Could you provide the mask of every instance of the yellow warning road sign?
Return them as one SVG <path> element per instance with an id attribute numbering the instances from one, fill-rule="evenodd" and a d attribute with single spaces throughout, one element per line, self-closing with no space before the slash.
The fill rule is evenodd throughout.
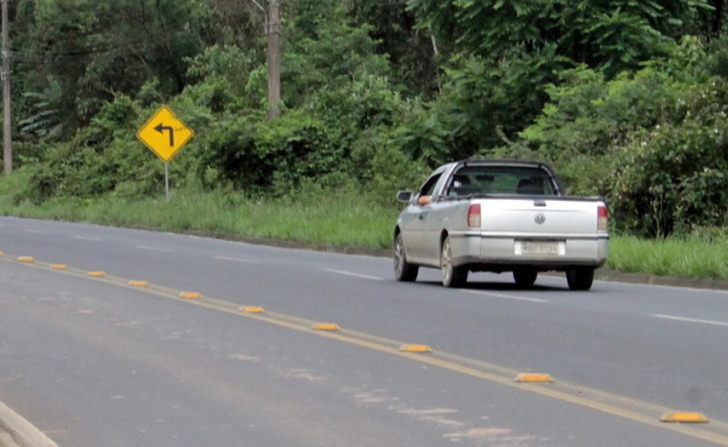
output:
<path id="1" fill-rule="evenodd" d="M 165 162 L 169 162 L 174 157 L 178 150 L 186 144 L 194 134 L 192 130 L 186 127 L 183 122 L 176 118 L 174 114 L 166 105 L 162 105 L 147 123 L 138 131 L 137 136 L 143 143 Z"/>

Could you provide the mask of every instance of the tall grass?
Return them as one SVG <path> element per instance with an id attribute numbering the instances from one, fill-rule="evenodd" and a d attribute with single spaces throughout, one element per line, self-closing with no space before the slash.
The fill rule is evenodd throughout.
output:
<path id="1" fill-rule="evenodd" d="M 391 245 L 393 228 L 398 212 L 397 207 L 384 205 L 362 195 L 334 194 L 303 195 L 294 199 L 249 198 L 239 193 L 221 192 L 177 192 L 169 203 L 163 198 L 128 200 L 107 198 L 98 200 L 51 200 L 35 207 L 27 203 L 12 205 L 0 199 L 0 214 L 69 221 L 76 221 L 115 226 L 140 227 L 176 232 L 191 230 L 210 232 L 220 235 L 237 235 L 255 238 L 266 238 L 298 242 L 316 246 L 327 245 L 350 247 L 387 248 Z"/>
<path id="2" fill-rule="evenodd" d="M 696 237 L 670 238 L 663 240 L 645 240 L 632 237 L 613 237 L 610 241 L 610 252 L 607 266 L 619 271 L 645 273 L 659 275 L 692 278 L 719 279 L 728 280 L 728 240 L 717 240 L 707 241 Z"/>

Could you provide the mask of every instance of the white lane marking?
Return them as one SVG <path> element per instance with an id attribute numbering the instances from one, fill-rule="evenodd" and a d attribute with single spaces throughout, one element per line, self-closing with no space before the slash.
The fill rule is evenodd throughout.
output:
<path id="1" fill-rule="evenodd" d="M 27 228 L 23 230 L 28 233 L 39 234 L 48 234 L 47 232 L 43 231 L 28 229 Z"/>
<path id="2" fill-rule="evenodd" d="M 220 260 L 230 261 L 234 262 L 249 263 L 262 264 L 262 262 L 261 261 L 246 259 L 240 258 L 236 258 L 220 256 L 216 256 L 213 258 Z"/>
<path id="3" fill-rule="evenodd" d="M 103 239 L 97 238 L 93 238 L 81 236 L 72 236 L 76 239 L 91 241 L 97 242 L 101 242 L 102 240 Z"/>
<path id="4" fill-rule="evenodd" d="M 158 248 L 145 246 L 135 246 L 135 248 L 152 251 L 169 252 L 173 252 L 173 250 L 169 249 Z"/>
<path id="5" fill-rule="evenodd" d="M 474 290 L 461 290 L 462 292 L 489 296 L 524 301 L 539 303 L 549 303 L 549 301 L 542 299 L 535 298 L 531 298 L 519 296 L 509 295 L 491 292 L 482 291 Z"/>
<path id="6" fill-rule="evenodd" d="M 728 327 L 728 322 L 724 322 L 711 320 L 696 319 L 676 316 L 667 315 L 659 314 L 654 314 L 650 316 L 657 318 L 677 321 L 695 323 L 711 325 L 724 326 Z"/>
<path id="7" fill-rule="evenodd" d="M 361 274 L 356 273 L 347 271 L 332 269 L 330 269 L 324 268 L 323 271 L 345 275 L 355 277 L 366 279 L 377 280 L 382 282 L 383 278 L 379 277 Z"/>

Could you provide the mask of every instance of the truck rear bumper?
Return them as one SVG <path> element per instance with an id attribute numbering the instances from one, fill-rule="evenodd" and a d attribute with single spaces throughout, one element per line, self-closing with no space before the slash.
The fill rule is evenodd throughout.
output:
<path id="1" fill-rule="evenodd" d="M 543 271 L 550 270 L 564 270 L 573 266 L 587 266 L 600 267 L 606 262 L 608 254 L 609 238 L 608 234 L 588 236 L 578 235 L 561 236 L 555 235 L 543 236 L 527 235 L 499 236 L 484 235 L 478 232 L 465 232 L 458 234 L 451 234 L 451 240 L 454 266 L 465 266 L 474 271 L 492 271 L 496 272 L 509 271 L 525 266 L 533 267 Z M 526 246 L 533 242 L 548 245 L 553 250 L 550 254 L 527 252 Z"/>

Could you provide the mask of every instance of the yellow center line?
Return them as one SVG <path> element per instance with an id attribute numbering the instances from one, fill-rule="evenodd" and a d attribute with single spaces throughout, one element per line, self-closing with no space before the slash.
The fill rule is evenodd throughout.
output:
<path id="1" fill-rule="evenodd" d="M 672 409 L 598 390 L 559 381 L 555 384 L 543 385 L 515 382 L 513 378 L 515 370 L 474 359 L 438 351 L 425 355 L 400 350 L 402 342 L 344 328 L 337 332 L 310 330 L 314 321 L 278 313 L 240 313 L 240 304 L 205 296 L 198 300 L 190 300 L 179 297 L 180 290 L 150 284 L 144 288 L 132 287 L 129 279 L 111 276 L 92 279 L 96 282 L 103 282 L 113 285 L 217 311 L 331 339 L 426 364 L 513 388 L 588 408 L 655 427 L 668 430 L 728 447 L 728 436 L 692 426 L 668 424 L 659 421 L 659 417 Z M 11 255 L 0 260 L 28 267 L 90 280 L 87 271 L 69 268 L 65 270 L 50 270 L 51 264 L 42 262 L 24 263 L 17 260 Z M 728 423 L 710 419 L 711 428 L 728 432 Z"/>

